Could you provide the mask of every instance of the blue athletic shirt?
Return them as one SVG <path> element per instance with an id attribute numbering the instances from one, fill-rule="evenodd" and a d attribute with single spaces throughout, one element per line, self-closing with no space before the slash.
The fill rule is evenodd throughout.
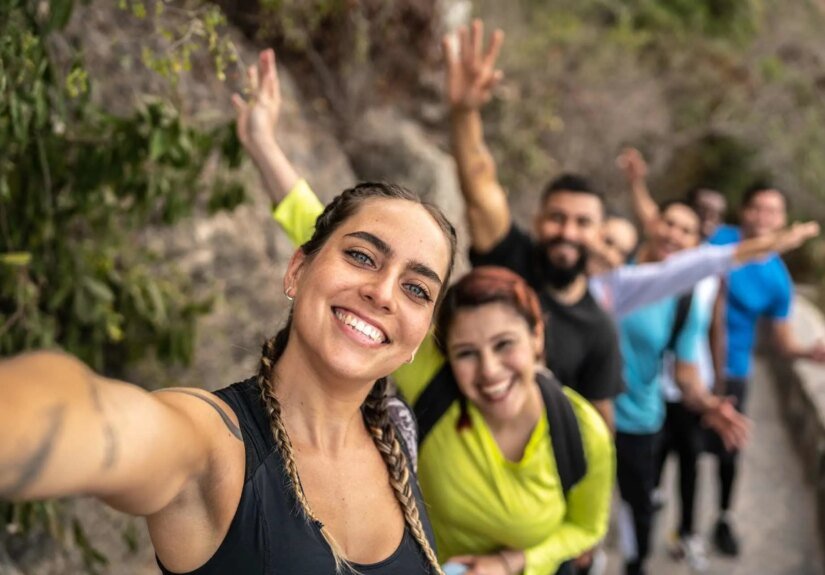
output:
<path id="1" fill-rule="evenodd" d="M 665 409 L 661 371 L 663 354 L 670 338 L 676 316 L 677 298 L 670 297 L 639 309 L 623 317 L 619 323 L 620 345 L 624 364 L 623 371 L 627 390 L 616 398 L 615 405 L 615 417 L 616 429 L 621 432 L 635 434 L 651 434 L 659 431 L 664 423 Z M 692 305 L 675 344 L 675 354 L 679 361 L 693 363 L 697 361 L 702 322 L 698 307 Z"/>
<path id="2" fill-rule="evenodd" d="M 726 310 L 727 346 L 726 377 L 746 379 L 750 372 L 757 320 L 762 316 L 775 320 L 786 320 L 789 314 L 792 295 L 792 280 L 784 263 L 780 257 L 774 254 L 763 261 L 743 265 L 730 272 L 728 276 L 728 292 Z M 721 245 L 739 242 L 742 236 L 739 228 L 731 226 L 721 226 L 710 240 L 712 244 Z"/>

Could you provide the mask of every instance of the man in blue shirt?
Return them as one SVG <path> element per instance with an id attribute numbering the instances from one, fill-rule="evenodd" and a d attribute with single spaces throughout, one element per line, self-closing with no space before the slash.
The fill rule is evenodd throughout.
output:
<path id="1" fill-rule="evenodd" d="M 807 359 L 825 363 L 825 344 L 820 341 L 809 347 L 802 346 L 793 335 L 788 320 L 792 298 L 792 281 L 785 265 L 779 256 L 773 255 L 763 261 L 744 265 L 731 272 L 727 279 L 727 303 L 726 316 L 727 350 L 724 381 L 717 382 L 716 393 L 735 397 L 737 409 L 744 411 L 748 379 L 750 375 L 757 321 L 762 317 L 769 321 L 773 344 L 777 352 L 791 359 Z M 787 217 L 787 196 L 780 190 L 767 184 L 758 184 L 747 190 L 743 197 L 739 227 L 721 226 L 710 241 L 719 245 L 733 243 L 745 239 L 768 235 L 785 226 Z M 738 452 L 717 449 L 719 457 L 720 513 L 714 533 L 714 543 L 722 553 L 733 556 L 739 553 L 739 542 L 731 527 L 729 512 L 737 468 Z"/>

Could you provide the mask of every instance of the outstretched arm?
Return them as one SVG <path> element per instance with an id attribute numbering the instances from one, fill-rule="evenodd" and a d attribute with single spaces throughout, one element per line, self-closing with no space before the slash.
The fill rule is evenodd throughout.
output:
<path id="1" fill-rule="evenodd" d="M 724 274 L 740 265 L 766 257 L 772 253 L 783 253 L 797 248 L 819 234 L 819 225 L 813 222 L 795 224 L 781 231 L 762 237 L 748 239 L 736 244 L 721 246 L 705 245 L 677 253 L 660 262 L 631 266 L 625 266 L 591 278 L 591 286 L 602 304 L 617 317 L 623 316 L 640 307 L 667 297 L 684 293 L 705 277 Z"/>
<path id="2" fill-rule="evenodd" d="M 454 50 L 448 37 L 443 38 L 442 46 L 446 61 L 446 84 L 450 111 L 452 151 L 457 164 L 461 189 L 466 205 L 466 211 L 470 230 L 472 249 L 481 252 L 487 252 L 502 240 L 510 227 L 510 213 L 505 192 L 498 181 L 495 162 L 485 143 L 480 112 L 481 107 L 490 99 L 492 90 L 503 75 L 495 66 L 504 35 L 499 29 L 494 32 L 487 50 L 483 52 L 483 24 L 478 20 L 473 22 L 470 33 L 463 27 L 458 32 L 458 51 Z"/>
<path id="3" fill-rule="evenodd" d="M 98 496 L 118 509 L 137 515 L 150 515 L 164 508 L 192 481 L 207 474 L 214 454 L 213 447 L 226 440 L 241 443 L 236 433 L 237 425 L 224 411 L 227 421 L 222 424 L 217 413 L 202 399 L 170 393 L 153 395 L 137 387 L 98 376 L 77 360 L 67 355 L 37 351 L 0 362 L 0 437 L 0 498 L 10 500 L 34 499 L 79 494 Z M 191 390 L 194 395 L 211 396 L 205 392 Z"/>
<path id="4" fill-rule="evenodd" d="M 819 339 L 809 345 L 804 345 L 797 339 L 792 330 L 790 324 L 787 320 L 776 319 L 772 321 L 773 345 L 780 354 L 789 359 L 805 359 L 819 363 L 825 363 L 825 341 Z"/>
<path id="5" fill-rule="evenodd" d="M 649 236 L 655 223 L 659 217 L 659 208 L 649 192 L 646 181 L 648 171 L 646 162 L 640 152 L 634 148 L 626 148 L 616 160 L 617 165 L 623 172 L 630 188 L 635 215 L 638 218 L 645 235 Z"/>

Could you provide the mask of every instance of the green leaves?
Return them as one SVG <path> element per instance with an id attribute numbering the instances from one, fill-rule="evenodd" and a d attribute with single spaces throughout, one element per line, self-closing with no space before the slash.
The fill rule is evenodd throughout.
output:
<path id="1" fill-rule="evenodd" d="M 46 35 L 67 25 L 74 7 L 74 0 L 0 0 L 0 357 L 35 348 L 61 347 L 103 372 L 121 371 L 126 364 L 151 352 L 164 362 L 187 363 L 193 355 L 196 320 L 210 309 L 210 298 L 193 299 L 190 281 L 144 248 L 139 236 L 189 215 L 197 202 L 211 210 L 235 207 L 244 198 L 243 190 L 228 173 L 240 163 L 241 151 L 231 126 L 219 126 L 207 131 L 188 125 L 172 106 L 161 100 L 148 101 L 128 117 L 114 117 L 94 107 L 89 100 L 89 76 L 78 54 L 62 69 L 50 60 Z M 51 501 L 16 505 L 0 504 L 0 528 L 14 534 L 44 529 L 55 539 L 66 539 L 60 507 Z M 79 522 L 72 520 L 70 535 L 83 555 L 88 572 L 96 573 L 108 561 L 87 538 Z M 216 32 L 222 21 L 208 9 L 209 23 L 200 38 L 208 38 L 209 48 L 217 55 L 223 46 Z M 123 1 L 134 17 L 147 17 L 144 1 Z M 201 172 L 215 158 L 220 179 L 206 182 Z M 155 14 L 158 18 L 163 2 L 157 0 Z"/>

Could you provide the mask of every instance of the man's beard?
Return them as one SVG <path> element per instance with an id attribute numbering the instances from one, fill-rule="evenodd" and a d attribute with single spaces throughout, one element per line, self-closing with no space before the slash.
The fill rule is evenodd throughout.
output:
<path id="1" fill-rule="evenodd" d="M 588 253 L 585 247 L 581 244 L 568 241 L 557 237 L 536 244 L 535 260 L 543 285 L 559 290 L 566 288 L 576 280 L 586 269 Z M 570 267 L 561 267 L 552 261 L 550 254 L 551 249 L 564 243 L 575 248 L 579 257 Z"/>

